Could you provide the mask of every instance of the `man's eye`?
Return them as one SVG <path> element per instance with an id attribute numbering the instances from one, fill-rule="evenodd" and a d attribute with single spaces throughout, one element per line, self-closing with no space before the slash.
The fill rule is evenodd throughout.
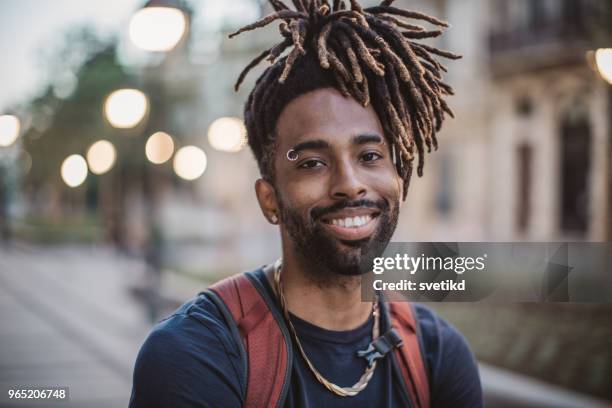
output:
<path id="1" fill-rule="evenodd" d="M 298 168 L 304 169 L 309 168 L 314 168 L 324 166 L 324 164 L 322 161 L 312 159 L 314 160 L 308 160 L 299 165 Z"/>
<path id="2" fill-rule="evenodd" d="M 379 154 L 375 152 L 367 152 L 369 153 L 365 153 L 362 157 L 363 160 L 367 162 L 371 161 L 375 161 L 382 158 L 383 157 Z"/>

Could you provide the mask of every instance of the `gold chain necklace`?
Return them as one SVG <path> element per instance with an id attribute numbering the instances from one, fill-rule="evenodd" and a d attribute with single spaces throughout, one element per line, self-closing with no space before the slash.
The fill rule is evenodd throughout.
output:
<path id="1" fill-rule="evenodd" d="M 332 392 L 340 396 L 354 396 L 365 389 L 373 375 L 377 364 L 376 360 L 367 367 L 364 373 L 358 381 L 353 386 L 347 387 L 342 387 L 335 384 L 324 378 L 314 366 L 308 358 L 300 343 L 295 329 L 291 321 L 283 292 L 282 291 L 281 276 L 282 262 L 279 258 L 276 262 L 274 273 L 274 278 L 275 290 L 279 298 L 282 310 L 291 332 L 301 354 L 308 367 L 319 382 Z M 374 303 L 372 312 L 374 316 L 374 321 L 372 337 L 373 340 L 379 337 L 379 319 L 378 300 L 376 299 Z"/>

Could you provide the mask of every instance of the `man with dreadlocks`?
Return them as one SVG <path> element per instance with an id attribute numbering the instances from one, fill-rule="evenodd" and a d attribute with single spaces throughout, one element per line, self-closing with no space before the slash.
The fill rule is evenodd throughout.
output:
<path id="1" fill-rule="evenodd" d="M 293 9 L 280 0 L 270 0 L 274 13 L 235 32 L 230 37 L 279 21 L 281 41 L 255 58 L 238 77 L 236 90 L 251 69 L 266 59 L 271 63 L 256 82 L 244 110 L 249 143 L 262 173 L 254 188 L 262 211 L 270 223 L 280 227 L 283 257 L 271 264 L 224 279 L 185 304 L 156 325 L 141 348 L 135 365 L 131 407 L 283 407 L 482 407 L 482 395 L 476 362 L 463 336 L 428 308 L 403 302 L 385 302 L 380 293 L 373 303 L 361 300 L 361 275 L 371 270 L 373 258 L 381 255 L 396 228 L 401 199 L 405 201 L 415 158 L 418 176 L 422 176 L 425 154 L 438 147 L 436 136 L 446 115 L 453 115 L 444 98 L 454 91 L 441 78 L 446 69 L 437 58 L 455 59 L 459 56 L 421 43 L 417 40 L 439 36 L 448 24 L 430 16 L 392 6 L 392 0 L 365 9 L 355 0 L 293 0 Z M 424 28 L 418 21 L 433 25 L 434 29 Z"/>

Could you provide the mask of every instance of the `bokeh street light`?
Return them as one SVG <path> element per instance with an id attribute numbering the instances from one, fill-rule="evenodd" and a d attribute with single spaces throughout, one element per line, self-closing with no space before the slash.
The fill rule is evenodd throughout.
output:
<path id="1" fill-rule="evenodd" d="M 608 83 L 612 84 L 612 48 L 607 48 L 603 49 L 598 49 L 595 53 L 595 60 L 598 71 L 602 78 L 608 82 Z"/>
<path id="2" fill-rule="evenodd" d="M 129 36 L 133 43 L 138 47 L 146 51 L 165 52 L 172 50 L 178 44 L 185 34 L 187 27 L 187 19 L 183 11 L 172 2 L 168 1 L 152 0 L 147 3 L 144 7 L 134 14 L 130 22 L 129 29 Z"/>
<path id="3" fill-rule="evenodd" d="M 171 136 L 164 132 L 156 132 L 148 138 L 145 147 L 146 156 L 149 161 L 155 164 L 162 164 L 169 160 L 174 152 L 174 143 Z"/>
<path id="4" fill-rule="evenodd" d="M 194 180 L 200 177 L 205 171 L 207 164 L 207 156 L 203 150 L 195 146 L 185 146 L 178 150 L 174 158 L 173 167 L 176 174 L 180 177 L 186 180 Z"/>
<path id="5" fill-rule="evenodd" d="M 107 98 L 104 107 L 105 116 L 112 126 L 125 129 L 137 126 L 142 120 L 148 112 L 149 103 L 145 94 L 141 91 L 137 89 L 121 89 L 111 93 Z"/>
<path id="6" fill-rule="evenodd" d="M 114 165 L 116 158 L 116 150 L 113 144 L 106 140 L 99 140 L 92 145 L 88 150 L 86 155 L 89 168 L 91 172 L 97 175 L 101 175 L 109 171 Z"/>
<path id="7" fill-rule="evenodd" d="M 20 121 L 16 116 L 12 115 L 0 115 L 0 147 L 7 147 L 11 145 L 16 141 L 19 136 L 20 130 Z"/>
<path id="8" fill-rule="evenodd" d="M 246 142 L 246 130 L 243 122 L 241 119 L 233 117 L 222 117 L 215 120 L 210 126 L 208 130 L 208 140 L 212 147 L 218 150 L 228 152 L 238 152 L 243 148 Z"/>
<path id="9" fill-rule="evenodd" d="M 85 160 L 82 156 L 77 154 L 73 154 L 65 159 L 61 167 L 61 176 L 64 182 L 70 187 L 74 188 L 79 186 L 86 180 L 88 171 L 87 164 Z"/>

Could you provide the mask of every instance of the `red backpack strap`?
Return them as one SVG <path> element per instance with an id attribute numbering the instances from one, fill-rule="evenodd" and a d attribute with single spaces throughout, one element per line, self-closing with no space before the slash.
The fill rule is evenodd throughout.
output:
<path id="1" fill-rule="evenodd" d="M 211 286 L 208 292 L 211 298 L 220 308 L 238 341 L 246 370 L 247 386 L 244 407 L 275 407 L 283 405 L 288 390 L 292 359 L 288 332 L 280 319 L 280 313 L 273 305 L 263 286 L 252 273 L 245 272 L 226 278 Z"/>
<path id="2" fill-rule="evenodd" d="M 410 303 L 405 301 L 388 302 L 390 312 L 391 324 L 398 332 L 403 342 L 403 346 L 395 349 L 394 353 L 412 401 L 419 408 L 429 408 L 430 404 L 430 398 L 429 383 L 424 359 L 424 355 L 420 344 L 418 324 L 416 318 L 416 313 Z"/>

